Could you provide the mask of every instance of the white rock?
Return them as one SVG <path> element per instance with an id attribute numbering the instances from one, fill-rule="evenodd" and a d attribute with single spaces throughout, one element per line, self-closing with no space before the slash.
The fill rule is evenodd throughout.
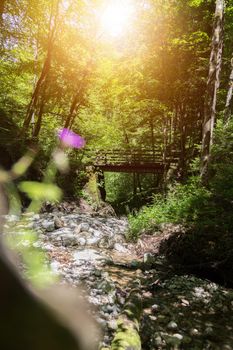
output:
<path id="1" fill-rule="evenodd" d="M 145 253 L 143 257 L 143 262 L 149 264 L 153 263 L 154 261 L 154 256 L 150 253 Z"/>
<path id="2" fill-rule="evenodd" d="M 112 330 L 116 330 L 117 328 L 117 321 L 115 320 L 110 320 L 107 324 L 108 328 Z"/>
<path id="3" fill-rule="evenodd" d="M 174 336 L 173 337 L 181 341 L 183 338 L 183 336 L 181 334 L 177 333 L 172 335 Z"/>
<path id="4" fill-rule="evenodd" d="M 37 241 L 38 242 L 35 242 L 31 245 L 35 248 L 40 248 L 42 245 L 42 243 Z"/>
<path id="5" fill-rule="evenodd" d="M 46 244 L 42 246 L 42 249 L 46 251 L 53 251 L 54 249 L 53 245 L 51 244 Z"/>
<path id="6" fill-rule="evenodd" d="M 94 237 L 98 238 L 102 238 L 103 237 L 103 233 L 102 232 L 97 230 L 93 230 Z"/>
<path id="7" fill-rule="evenodd" d="M 118 243 L 115 243 L 114 246 L 114 250 L 115 250 L 121 253 L 127 253 L 128 251 L 129 250 L 122 245 Z"/>
<path id="8" fill-rule="evenodd" d="M 42 226 L 47 232 L 51 232 L 55 230 L 55 228 L 54 221 L 44 221 L 43 223 L 42 221 Z"/>
<path id="9" fill-rule="evenodd" d="M 178 324 L 177 326 L 176 322 L 172 321 L 170 321 L 167 326 L 168 329 L 170 330 L 174 330 L 178 328 Z"/>
<path id="10" fill-rule="evenodd" d="M 87 238 L 86 243 L 88 245 L 92 245 L 97 246 L 100 241 L 100 238 L 93 237 L 88 239 Z"/>
<path id="11" fill-rule="evenodd" d="M 35 220 L 39 220 L 40 219 L 40 215 L 39 214 L 35 214 L 34 216 L 33 214 L 33 219 Z"/>
<path id="12" fill-rule="evenodd" d="M 88 261 L 103 260 L 106 258 L 104 255 L 102 255 L 97 251 L 93 249 L 85 249 L 83 250 L 79 250 L 75 252 L 74 253 L 73 255 L 75 260 L 77 261 L 80 260 Z"/>
<path id="13" fill-rule="evenodd" d="M 91 226 L 87 223 L 82 223 L 78 226 L 80 226 L 80 232 L 88 231 L 90 227 Z"/>
<path id="14" fill-rule="evenodd" d="M 61 265 L 58 261 L 54 260 L 56 261 L 51 262 L 50 266 L 53 273 L 58 274 L 59 273 L 59 269 Z"/>
<path id="15" fill-rule="evenodd" d="M 77 238 L 77 241 L 78 245 L 83 246 L 87 245 L 85 244 L 87 243 L 85 238 L 84 237 L 81 237 Z"/>
<path id="16" fill-rule="evenodd" d="M 67 233 L 69 234 L 65 234 L 60 237 L 62 242 L 62 245 L 67 246 L 73 246 L 78 244 L 77 236 L 71 233 Z"/>

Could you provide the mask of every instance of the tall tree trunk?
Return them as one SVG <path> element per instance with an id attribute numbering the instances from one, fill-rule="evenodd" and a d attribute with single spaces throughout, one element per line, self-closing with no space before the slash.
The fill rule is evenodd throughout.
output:
<path id="1" fill-rule="evenodd" d="M 80 95 L 81 91 L 80 90 L 82 89 L 79 89 L 79 92 L 74 95 L 71 105 L 69 115 L 67 117 L 65 121 L 64 128 L 69 128 L 72 126 L 70 125 L 74 123 L 75 115 L 76 111 L 77 113 L 78 108 L 80 105 L 81 97 Z"/>
<path id="2" fill-rule="evenodd" d="M 163 127 L 163 159 L 166 164 L 167 156 L 167 152 L 168 148 L 167 150 L 168 140 L 168 118 L 169 117 L 165 116 Z"/>
<path id="3" fill-rule="evenodd" d="M 232 104 L 233 98 L 232 100 L 233 94 L 233 56 L 232 54 L 231 65 L 231 72 L 229 80 L 229 88 L 228 90 L 226 102 L 224 114 L 225 119 L 226 123 L 230 118 L 232 111 Z"/>
<path id="4" fill-rule="evenodd" d="M 34 138 L 35 137 L 38 137 L 41 129 L 42 123 L 42 119 L 44 111 L 44 109 L 46 101 L 46 87 L 44 87 L 44 89 L 43 96 L 42 96 L 39 110 L 36 124 L 32 134 Z"/>
<path id="5" fill-rule="evenodd" d="M 202 146 L 201 159 L 201 179 L 203 184 L 207 184 L 208 180 L 208 171 L 210 160 L 212 141 L 213 143 L 213 135 L 216 112 L 216 105 L 217 91 L 219 87 L 220 80 L 219 79 L 221 68 L 222 58 L 223 40 L 224 18 L 224 7 L 225 5 L 224 0 L 216 0 L 216 5 L 214 26 L 212 42 L 212 47 L 210 59 L 209 70 L 209 74 L 207 83 L 207 87 L 205 101 L 204 121 L 203 126 Z"/>
<path id="6" fill-rule="evenodd" d="M 73 98 L 70 109 L 69 113 L 65 121 L 64 128 L 71 128 L 75 120 L 76 114 L 79 108 L 83 101 L 83 97 L 85 89 L 85 88 L 87 84 L 88 75 L 90 74 L 90 69 L 89 65 L 93 64 L 92 63 L 91 60 L 87 65 L 87 67 L 85 71 L 83 72 L 82 79 L 80 83 L 80 85 L 74 95 Z"/>
<path id="7" fill-rule="evenodd" d="M 154 122 L 153 115 L 151 115 L 149 120 L 149 124 L 151 135 L 151 141 L 153 156 L 153 161 L 155 164 L 156 159 L 155 158 L 155 139 L 154 126 Z M 153 175 L 153 186 L 156 187 L 157 177 L 155 173 Z"/>
<path id="8" fill-rule="evenodd" d="M 186 124 L 187 113 L 186 115 L 186 109 L 185 107 L 181 109 L 180 120 L 180 161 L 179 165 L 180 171 L 180 178 L 183 179 L 184 179 L 185 175 L 186 163 Z"/>
<path id="9" fill-rule="evenodd" d="M 151 115 L 149 120 L 149 124 L 151 136 L 151 143 L 153 155 L 153 160 L 155 163 L 155 142 L 154 127 L 154 123 L 153 116 Z"/>
<path id="10" fill-rule="evenodd" d="M 40 76 L 37 82 L 28 107 L 25 119 L 23 125 L 23 133 L 25 133 L 29 126 L 31 122 L 33 116 L 36 110 L 41 93 L 45 87 L 47 78 L 50 71 L 52 58 L 52 52 L 54 44 L 57 27 L 57 23 L 59 10 L 59 4 L 60 0 L 56 0 L 56 1 L 52 3 L 50 17 L 49 25 L 48 44 L 47 53 Z M 41 102 L 43 103 L 44 98 Z"/>
<path id="11" fill-rule="evenodd" d="M 4 11 L 4 9 L 6 1 L 4 0 L 0 0 L 0 22 L 1 22 Z"/>
<path id="12" fill-rule="evenodd" d="M 51 60 L 50 49 L 45 60 L 41 74 L 39 79 L 36 84 L 35 89 L 32 96 L 30 103 L 28 107 L 27 113 L 24 122 L 23 127 L 23 131 L 25 131 L 27 130 L 29 126 L 33 115 L 35 111 L 40 94 L 41 88 L 44 82 L 44 80 L 48 73 L 50 69 Z"/>

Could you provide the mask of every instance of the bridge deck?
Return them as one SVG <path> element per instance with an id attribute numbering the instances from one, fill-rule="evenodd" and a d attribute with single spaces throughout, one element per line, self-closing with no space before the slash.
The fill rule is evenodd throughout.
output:
<path id="1" fill-rule="evenodd" d="M 114 150 L 85 150 L 85 154 L 88 159 L 88 164 L 93 166 L 105 172 L 123 172 L 146 173 L 163 173 L 167 169 L 177 164 L 179 160 L 179 154 L 175 152 L 164 153 L 161 149 L 152 150 L 148 149 L 140 149 L 128 150 L 116 149 Z"/>
<path id="2" fill-rule="evenodd" d="M 105 172 L 116 172 L 135 173 L 152 173 L 156 172 L 159 173 L 163 173 L 166 167 L 162 164 L 157 163 L 151 164 L 147 163 L 149 164 L 117 164 L 111 165 L 113 164 L 108 164 L 104 165 L 94 164 L 94 167 L 101 170 Z"/>

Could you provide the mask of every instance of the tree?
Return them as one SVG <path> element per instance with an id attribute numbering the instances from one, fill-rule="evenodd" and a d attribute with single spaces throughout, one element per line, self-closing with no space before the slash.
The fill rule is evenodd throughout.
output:
<path id="1" fill-rule="evenodd" d="M 6 1 L 4 0 L 0 0 L 0 22 L 2 20 L 2 16 L 4 12 L 4 8 L 5 4 Z"/>
<path id="2" fill-rule="evenodd" d="M 29 126 L 33 116 L 35 113 L 38 106 L 39 98 L 41 98 L 38 116 L 34 131 L 33 132 L 33 136 L 38 136 L 41 126 L 42 117 L 44 108 L 46 90 L 48 82 L 48 76 L 50 71 L 51 65 L 54 42 L 56 38 L 56 34 L 58 22 L 59 8 L 60 0 L 53 0 L 51 5 L 51 9 L 49 23 L 49 28 L 47 50 L 46 56 L 40 76 L 35 86 L 34 92 L 33 92 L 31 100 L 28 107 L 25 119 L 23 125 L 23 134 L 27 130 Z"/>
<path id="3" fill-rule="evenodd" d="M 231 115 L 232 110 L 232 106 L 233 88 L 233 56 L 232 54 L 231 65 L 231 71 L 229 79 L 229 87 L 228 89 L 226 101 L 224 114 L 225 120 L 226 121 L 228 121 Z"/>
<path id="4" fill-rule="evenodd" d="M 215 125 L 216 108 L 217 92 L 219 87 L 220 81 L 220 75 L 222 59 L 223 41 L 224 19 L 224 9 L 225 5 L 224 0 L 216 0 L 216 4 L 214 26 L 212 41 L 212 46 L 209 67 L 209 74 L 207 84 L 206 94 L 205 101 L 204 118 L 203 129 L 202 150 L 201 155 L 201 178 L 203 183 L 208 183 L 208 169 L 210 161 L 211 152 L 211 148 L 213 141 L 214 123 Z"/>

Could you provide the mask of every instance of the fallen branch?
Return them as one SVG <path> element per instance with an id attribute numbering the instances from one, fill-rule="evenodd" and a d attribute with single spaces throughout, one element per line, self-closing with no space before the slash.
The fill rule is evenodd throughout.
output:
<path id="1" fill-rule="evenodd" d="M 139 333 L 139 328 L 142 311 L 142 306 L 141 293 L 138 287 L 132 290 L 128 298 L 123 311 L 121 315 L 118 320 L 118 326 L 113 340 L 109 350 L 141 350 L 141 341 Z M 107 350 L 106 348 L 101 350 Z"/>

